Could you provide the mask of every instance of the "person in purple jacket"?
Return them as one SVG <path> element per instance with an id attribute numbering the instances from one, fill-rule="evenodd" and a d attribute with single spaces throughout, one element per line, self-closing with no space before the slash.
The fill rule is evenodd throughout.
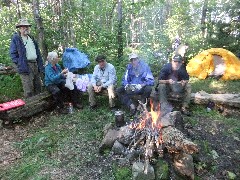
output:
<path id="1" fill-rule="evenodd" d="M 37 94 L 41 92 L 42 83 L 41 78 L 41 74 L 44 70 L 43 62 L 38 45 L 34 39 L 31 35 L 29 35 L 31 26 L 26 19 L 21 19 L 17 25 L 16 26 L 19 30 L 20 31 L 13 34 L 10 46 L 10 56 L 12 60 L 13 64 L 15 68 L 19 74 L 22 82 L 24 93 L 24 97 L 30 97 Z"/>
<path id="2" fill-rule="evenodd" d="M 116 90 L 120 101 L 130 109 L 130 113 L 133 115 L 135 114 L 136 110 L 135 104 L 133 102 L 132 97 L 136 95 L 141 95 L 141 99 L 140 99 L 144 104 L 146 101 L 146 97 L 147 99 L 150 95 L 152 90 L 152 88 L 154 85 L 154 78 L 150 69 L 150 68 L 147 63 L 140 59 L 138 55 L 134 53 L 133 53 L 129 55 L 129 57 L 130 63 L 128 64 L 124 75 L 122 79 L 122 86 Z"/>

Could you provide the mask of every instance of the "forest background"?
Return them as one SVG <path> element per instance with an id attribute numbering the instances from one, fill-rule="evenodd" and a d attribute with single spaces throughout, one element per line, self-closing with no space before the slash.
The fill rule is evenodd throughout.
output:
<path id="1" fill-rule="evenodd" d="M 127 54 L 133 50 L 137 52 L 151 65 L 154 76 L 160 70 L 162 62 L 166 61 L 167 55 L 167 50 L 171 49 L 171 45 L 177 35 L 180 37 L 182 43 L 189 43 L 189 49 L 186 57 L 189 59 L 203 50 L 211 48 L 224 48 L 236 54 L 240 53 L 240 30 L 240 0 L 234 0 L 158 0 L 86 0 L 3 0 L 0 4 L 0 28 L 1 32 L 0 41 L 0 62 L 10 66 L 11 62 L 9 55 L 9 46 L 12 34 L 16 31 L 15 26 L 20 18 L 27 18 L 32 25 L 31 32 L 37 40 L 40 46 L 42 54 L 45 61 L 48 51 L 56 51 L 61 55 L 66 47 L 75 47 L 87 54 L 93 63 L 97 54 L 102 53 L 106 54 L 109 62 L 115 65 L 120 79 L 127 63 Z M 3 90 L 4 94 L 12 98 L 18 96 L 21 91 L 20 81 L 18 76 L 1 76 L 1 80 L 6 82 L 13 81 L 16 83 L 5 84 Z M 15 89 L 15 92 L 9 92 L 8 89 Z M 88 73 L 93 72 L 89 68 Z M 2 102 L 7 98 L 1 98 Z"/>
<path id="2" fill-rule="evenodd" d="M 95 64 L 94 59 L 98 54 L 103 53 L 108 57 L 108 62 L 114 64 L 117 70 L 118 81 L 120 81 L 128 61 L 128 53 L 135 51 L 149 63 L 155 77 L 159 72 L 161 67 L 167 60 L 167 53 L 177 35 L 181 38 L 181 42 L 190 46 L 186 55 L 188 60 L 204 50 L 211 48 L 224 48 L 238 55 L 240 51 L 240 0 L 234 0 L 102 0 L 1 0 L 0 5 L 0 63 L 11 66 L 11 60 L 9 56 L 9 47 L 12 35 L 17 30 L 15 26 L 20 18 L 27 18 L 32 25 L 31 33 L 39 43 L 44 60 L 49 51 L 57 51 L 61 57 L 66 47 L 75 47 L 88 55 L 91 62 L 91 66 L 83 70 L 87 73 L 91 73 Z M 28 179 L 85 179 L 113 179 L 117 180 L 132 179 L 131 167 L 119 166 L 112 160 L 111 153 L 107 153 L 102 156 L 98 155 L 98 144 L 102 141 L 103 135 L 102 129 L 107 124 L 114 121 L 114 115 L 109 111 L 107 98 L 100 97 L 101 107 L 96 111 L 91 111 L 88 107 L 87 97 L 85 95 L 83 101 L 84 109 L 71 115 L 61 116 L 53 112 L 46 111 L 25 121 L 21 121 L 15 125 L 13 129 L 9 129 L 0 127 L 0 173 L 0 179 L 13 179 L 17 180 Z M 220 113 L 216 110 L 207 113 L 205 106 L 193 104 L 191 108 L 193 115 L 189 117 L 184 117 L 185 128 L 190 132 L 190 138 L 200 146 L 200 152 L 194 159 L 194 167 L 197 179 L 237 179 L 239 175 L 239 134 L 240 130 L 239 123 L 239 109 Z M 220 81 L 212 79 L 199 80 L 191 77 L 192 92 L 205 91 L 209 93 L 228 93 L 239 94 L 240 80 L 228 81 Z M 0 103 L 22 97 L 23 92 L 19 74 L 0 75 Z M 164 174 L 158 177 L 165 177 Z"/>

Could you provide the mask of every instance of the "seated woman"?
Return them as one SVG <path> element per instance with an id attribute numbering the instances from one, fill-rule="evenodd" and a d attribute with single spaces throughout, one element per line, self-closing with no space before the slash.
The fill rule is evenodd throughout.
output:
<path id="1" fill-rule="evenodd" d="M 79 108 L 77 109 L 82 109 L 82 105 L 80 104 L 78 95 L 79 91 L 78 91 L 76 86 L 74 84 L 74 88 L 75 89 L 71 90 L 66 87 L 65 86 L 66 82 L 66 78 L 68 71 L 68 69 L 62 69 L 60 65 L 58 63 L 60 60 L 56 52 L 49 52 L 47 57 L 48 63 L 45 68 L 45 85 L 47 89 L 53 96 L 55 105 L 56 105 L 59 112 L 62 113 L 67 113 L 65 108 L 64 107 L 63 95 L 67 95 L 70 99 L 74 107 Z"/>

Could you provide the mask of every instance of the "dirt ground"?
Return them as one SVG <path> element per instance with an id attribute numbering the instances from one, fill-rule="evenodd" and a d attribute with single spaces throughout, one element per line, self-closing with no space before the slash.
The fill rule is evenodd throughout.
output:
<path id="1" fill-rule="evenodd" d="M 186 120 L 184 126 L 186 131 L 186 135 L 193 141 L 198 143 L 200 151 L 193 156 L 195 167 L 195 175 L 201 179 L 207 180 L 226 179 L 226 180 L 234 173 L 236 179 L 240 177 L 240 157 L 239 159 L 240 151 L 240 135 L 236 136 L 236 134 L 232 136 L 229 132 L 230 127 L 219 121 L 215 121 L 197 116 L 193 114 L 194 118 L 199 122 L 194 126 Z M 36 128 L 42 128 L 47 122 L 48 118 L 43 115 L 39 115 L 33 118 L 26 124 L 22 123 L 14 125 L 12 128 L 8 128 L 0 127 L 0 167 L 1 171 L 10 167 L 21 157 L 21 152 L 14 148 L 14 143 L 23 141 L 27 137 L 31 136 L 31 132 Z M 51 173 L 51 179 L 65 179 L 64 177 L 68 176 L 67 173 L 76 173 L 80 179 L 102 179 L 99 178 L 104 171 L 110 171 L 112 170 L 111 166 L 114 158 L 110 156 L 104 156 L 96 155 L 97 159 L 75 169 L 68 169 L 65 167 L 54 172 L 48 172 L 48 170 L 43 170 L 42 173 Z M 95 153 L 98 151 L 97 145 L 92 142 L 78 146 L 83 151 Z M 236 110 L 225 110 L 226 116 L 230 116 L 233 115 L 240 118 L 240 113 Z M 70 161 L 64 154 L 59 158 L 63 161 Z M 94 143 L 100 143 L 99 141 Z"/>

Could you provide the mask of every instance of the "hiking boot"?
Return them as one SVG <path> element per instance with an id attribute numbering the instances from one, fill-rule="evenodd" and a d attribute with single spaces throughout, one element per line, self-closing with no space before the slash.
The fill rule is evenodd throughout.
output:
<path id="1" fill-rule="evenodd" d="M 182 108 L 181 111 L 182 114 L 187 116 L 191 116 L 191 115 L 190 111 L 186 108 Z"/>
<path id="2" fill-rule="evenodd" d="M 90 110 L 93 110 L 97 108 L 97 105 L 93 105 L 92 107 L 91 105 L 89 106 Z"/>
<path id="3" fill-rule="evenodd" d="M 116 110 L 117 112 L 117 107 L 115 106 L 111 107 L 110 106 L 110 111 L 114 113 Z"/>
<path id="4" fill-rule="evenodd" d="M 83 109 L 83 105 L 79 103 L 75 104 L 73 106 L 78 109 Z"/>
<path id="5" fill-rule="evenodd" d="M 61 114 L 69 114 L 69 110 L 66 108 L 57 107 L 57 112 Z"/>

